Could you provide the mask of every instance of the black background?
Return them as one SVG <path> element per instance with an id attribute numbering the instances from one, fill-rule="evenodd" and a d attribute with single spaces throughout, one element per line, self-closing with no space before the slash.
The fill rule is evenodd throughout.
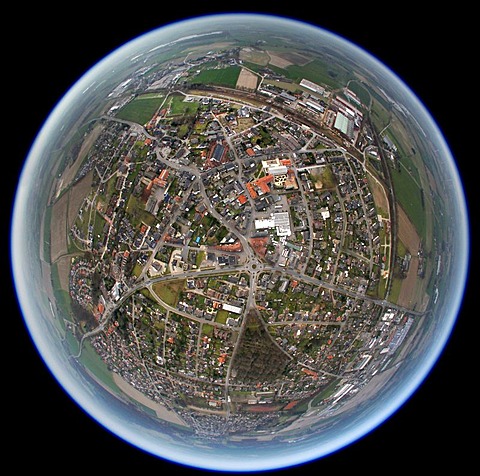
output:
<path id="1" fill-rule="evenodd" d="M 416 5 L 398 2 L 390 9 L 386 3 L 376 7 L 363 4 L 319 4 L 280 5 L 276 2 L 242 2 L 242 8 L 213 1 L 189 5 L 178 1 L 178 9 L 158 2 L 95 4 L 77 2 L 61 9 L 36 4 L 33 8 L 20 4 L 12 6 L 4 22 L 4 28 L 11 21 L 12 31 L 4 41 L 3 69 L 2 193 L 5 197 L 2 208 L 2 238 L 5 242 L 3 273 L 1 327 L 3 347 L 2 372 L 3 432 L 6 436 L 6 458 L 21 467 L 33 461 L 36 470 L 53 469 L 53 474 L 78 469 L 92 472 L 125 470 L 197 475 L 207 472 L 176 465 L 152 456 L 118 439 L 84 413 L 59 386 L 41 360 L 28 334 L 19 311 L 9 273 L 8 236 L 12 202 L 19 173 L 32 142 L 51 110 L 74 83 L 91 67 L 113 50 L 139 35 L 169 22 L 214 12 L 248 12 L 273 13 L 313 23 L 342 36 L 367 50 L 396 72 L 417 95 L 434 117 L 452 151 L 465 187 L 471 217 L 473 253 L 477 211 L 474 191 L 477 180 L 474 168 L 479 159 L 477 136 L 478 77 L 475 70 L 473 12 L 461 5 L 417 11 Z M 297 474 L 301 471 L 373 473 L 422 469 L 432 472 L 450 464 L 460 471 L 474 460 L 473 442 L 467 435 L 469 428 L 478 425 L 477 397 L 472 387 L 477 379 L 477 363 L 473 360 L 478 314 L 473 303 L 473 293 L 478 290 L 472 257 L 469 281 L 458 321 L 439 361 L 415 394 L 384 424 L 353 444 L 322 459 L 298 467 L 275 471 L 282 475 Z"/>

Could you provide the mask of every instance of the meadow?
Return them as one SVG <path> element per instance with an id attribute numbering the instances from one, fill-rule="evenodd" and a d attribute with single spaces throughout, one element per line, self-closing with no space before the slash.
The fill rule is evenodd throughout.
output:
<path id="1" fill-rule="evenodd" d="M 216 69 L 207 69 L 203 70 L 198 74 L 191 79 L 192 83 L 214 85 L 235 88 L 242 67 L 236 66 L 231 66 L 226 68 Z"/>
<path id="2" fill-rule="evenodd" d="M 146 94 L 137 97 L 120 109 L 116 115 L 120 119 L 131 121 L 143 125 L 149 121 L 157 111 L 162 104 L 164 97 L 163 95 L 155 94 Z"/>

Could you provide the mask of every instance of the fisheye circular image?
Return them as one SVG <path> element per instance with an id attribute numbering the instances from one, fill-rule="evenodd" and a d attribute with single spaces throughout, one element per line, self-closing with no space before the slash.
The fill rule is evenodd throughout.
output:
<path id="1" fill-rule="evenodd" d="M 414 394 L 439 359 L 453 329 L 465 288 L 469 255 L 469 228 L 464 192 L 454 158 L 438 126 L 421 101 L 397 75 L 368 52 L 332 32 L 298 20 L 273 15 L 240 13 L 207 15 L 175 22 L 151 31 L 116 49 L 83 75 L 52 110 L 36 138 L 25 161 L 16 192 L 11 229 L 11 261 L 16 292 L 26 326 L 43 362 L 69 396 L 97 423 L 134 447 L 167 461 L 205 470 L 247 472 L 286 468 L 321 458 L 357 441 L 383 423 Z"/>

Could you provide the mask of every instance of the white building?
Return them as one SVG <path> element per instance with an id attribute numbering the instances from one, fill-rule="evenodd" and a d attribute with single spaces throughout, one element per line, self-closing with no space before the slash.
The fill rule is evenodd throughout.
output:
<path id="1" fill-rule="evenodd" d="M 258 230 L 274 228 L 275 226 L 275 222 L 273 218 L 268 218 L 270 219 L 256 219 L 255 222 L 255 229 Z"/>
<path id="2" fill-rule="evenodd" d="M 278 212 L 274 214 L 274 221 L 278 236 L 291 236 L 290 218 L 288 212 Z"/>
<path id="3" fill-rule="evenodd" d="M 225 303 L 222 304 L 222 309 L 236 314 L 241 314 L 242 312 L 242 308 Z"/>
<path id="4" fill-rule="evenodd" d="M 337 112 L 335 121 L 334 126 L 334 128 L 338 130 L 350 138 L 353 138 L 353 121 L 341 112 Z"/>
<path id="5" fill-rule="evenodd" d="M 324 95 L 325 93 L 325 88 L 317 84 L 306 79 L 302 79 L 300 83 L 300 86 L 304 87 L 318 94 Z"/>
<path id="6" fill-rule="evenodd" d="M 286 175 L 288 171 L 288 170 L 287 166 L 281 165 L 275 165 L 273 166 L 269 166 L 268 169 L 268 174 L 270 174 L 274 176 L 282 175 Z"/>
<path id="7" fill-rule="evenodd" d="M 255 219 L 255 229 L 258 230 L 269 229 L 276 228 L 277 234 L 279 236 L 290 236 L 291 232 L 290 217 L 288 212 L 276 212 L 271 215 L 271 218 L 263 219 Z"/>

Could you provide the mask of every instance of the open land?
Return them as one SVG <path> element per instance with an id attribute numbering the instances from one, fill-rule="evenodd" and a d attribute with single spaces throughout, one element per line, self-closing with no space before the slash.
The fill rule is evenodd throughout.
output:
<path id="1" fill-rule="evenodd" d="M 420 240 L 416 230 L 402 208 L 398 206 L 398 212 L 399 230 L 398 237 L 406 247 L 411 256 L 410 264 L 405 278 L 402 283 L 400 294 L 397 303 L 400 305 L 408 307 L 414 307 L 422 302 L 417 300 L 422 297 L 417 295 L 416 290 L 419 281 L 418 272 L 418 257 L 421 246 Z"/>
<path id="2" fill-rule="evenodd" d="M 116 384 L 126 395 L 145 406 L 155 411 L 156 415 L 162 420 L 184 426 L 187 424 L 174 412 L 169 410 L 163 405 L 155 402 L 148 398 L 142 393 L 114 372 L 113 377 Z"/>
<path id="3" fill-rule="evenodd" d="M 246 89 L 254 91 L 256 89 L 258 81 L 258 76 L 255 74 L 244 68 L 243 67 L 237 81 L 236 87 L 242 89 Z"/>
<path id="4" fill-rule="evenodd" d="M 103 127 L 101 124 L 97 124 L 91 132 L 87 135 L 83 141 L 77 156 L 73 162 L 66 167 L 62 174 L 61 178 L 59 181 L 60 185 L 57 190 L 57 196 L 61 194 L 64 188 L 69 186 L 72 183 L 88 153 L 91 149 L 93 145 L 100 135 L 102 131 Z"/>
<path id="5" fill-rule="evenodd" d="M 52 263 L 56 262 L 60 256 L 61 256 L 67 251 L 67 225 L 68 193 L 64 193 L 56 202 L 53 206 L 51 224 L 51 259 Z"/>
<path id="6" fill-rule="evenodd" d="M 90 193 L 93 171 L 90 171 L 87 175 L 80 180 L 76 185 L 72 186 L 65 192 L 60 197 L 53 206 L 51 222 L 51 262 L 54 263 L 62 256 L 68 252 L 68 235 L 67 231 L 73 226 L 79 210 L 86 196 Z"/>

